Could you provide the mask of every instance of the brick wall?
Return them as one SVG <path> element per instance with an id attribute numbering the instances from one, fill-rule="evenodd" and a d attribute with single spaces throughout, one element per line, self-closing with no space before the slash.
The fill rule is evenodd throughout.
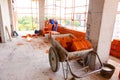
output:
<path id="1" fill-rule="evenodd" d="M 115 57 L 120 58 L 120 40 L 118 40 L 114 39 L 111 44 L 110 55 L 111 55 Z"/>
<path id="2" fill-rule="evenodd" d="M 78 38 L 85 38 L 86 34 L 83 32 L 78 31 L 69 29 L 62 27 L 59 26 L 58 28 L 58 32 L 62 33 L 60 34 L 65 34 L 70 33 L 77 37 Z"/>

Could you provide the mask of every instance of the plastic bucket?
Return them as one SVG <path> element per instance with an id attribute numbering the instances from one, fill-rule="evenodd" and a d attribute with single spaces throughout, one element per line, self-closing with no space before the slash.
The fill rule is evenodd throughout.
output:
<path id="1" fill-rule="evenodd" d="M 100 73 L 103 77 L 108 79 L 111 78 L 115 70 L 115 67 L 113 65 L 109 64 L 102 64 L 104 65 Z"/>

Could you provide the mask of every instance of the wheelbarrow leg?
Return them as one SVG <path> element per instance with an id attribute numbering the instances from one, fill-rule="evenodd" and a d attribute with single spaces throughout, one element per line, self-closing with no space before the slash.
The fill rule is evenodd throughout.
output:
<path id="1" fill-rule="evenodd" d="M 65 80 L 69 79 L 68 78 L 69 68 L 66 61 L 64 62 L 62 62 L 62 67 L 64 79 Z M 65 64 L 64 65 L 64 63 L 65 63 Z"/>
<path id="2" fill-rule="evenodd" d="M 100 64 L 100 68 L 95 70 L 93 70 L 84 74 L 79 75 L 79 76 L 73 73 L 72 68 L 71 68 L 69 63 L 67 59 L 66 61 L 69 68 L 70 73 L 76 78 L 82 78 L 94 73 L 99 72 L 102 70 L 103 65 L 98 55 L 95 51 L 91 51 L 93 52 L 90 52 L 90 54 L 94 53 L 98 59 L 98 60 Z M 89 67 L 87 66 L 85 67 L 80 69 L 80 70 L 87 69 Z"/>

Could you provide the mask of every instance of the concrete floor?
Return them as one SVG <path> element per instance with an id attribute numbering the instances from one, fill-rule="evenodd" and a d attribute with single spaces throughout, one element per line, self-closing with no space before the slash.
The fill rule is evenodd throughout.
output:
<path id="1" fill-rule="evenodd" d="M 43 37 L 33 38 L 30 42 L 28 41 L 24 38 L 16 37 L 18 38 L 13 38 L 11 42 L 3 43 L 0 44 L 0 80 L 64 80 L 63 78 L 61 66 L 59 71 L 55 73 L 52 72 L 49 65 L 48 55 L 48 51 L 51 44 Z M 117 66 L 117 71 L 116 69 L 115 73 L 110 80 L 118 80 L 118 73 L 120 70 L 120 60 L 116 59 L 119 60 L 116 62 L 114 58 L 113 58 L 108 61 L 116 66 Z M 104 78 L 103 78 L 98 74 L 93 74 L 86 77 L 79 79 L 75 79 L 78 80 L 108 80 Z M 69 73 L 69 80 L 70 80 L 71 76 L 72 77 Z"/>

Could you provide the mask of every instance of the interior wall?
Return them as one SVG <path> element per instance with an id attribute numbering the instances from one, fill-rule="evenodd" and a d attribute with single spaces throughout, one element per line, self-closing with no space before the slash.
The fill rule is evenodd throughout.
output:
<path id="1" fill-rule="evenodd" d="M 100 34 L 98 44 L 97 51 L 99 54 L 103 62 L 107 62 L 107 61 L 109 58 L 110 49 L 112 38 L 114 27 L 116 16 L 117 8 L 119 0 L 105 0 L 105 3 L 103 11 L 102 20 L 100 31 Z"/>
<path id="2" fill-rule="evenodd" d="M 1 17 L 0 17 L 2 21 L 1 24 L 1 32 L 2 38 L 2 42 L 7 42 L 8 38 L 9 40 L 8 34 L 5 28 L 5 26 L 7 26 L 9 31 L 9 33 L 11 33 L 10 20 L 9 11 L 8 4 L 8 0 L 0 0 L 1 10 Z"/>

